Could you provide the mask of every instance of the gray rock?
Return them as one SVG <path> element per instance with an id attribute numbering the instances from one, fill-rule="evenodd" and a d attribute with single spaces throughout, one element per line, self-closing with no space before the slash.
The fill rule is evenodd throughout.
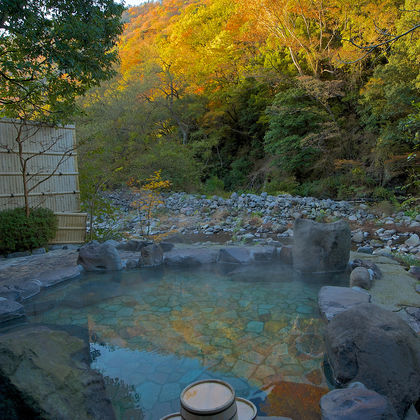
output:
<path id="1" fill-rule="evenodd" d="M 153 244 L 153 242 L 140 240 L 136 239 L 132 239 L 124 242 L 120 242 L 116 248 L 119 250 L 133 252 L 140 252 L 142 248 L 146 247 L 145 246 Z"/>
<path id="2" fill-rule="evenodd" d="M 137 264 L 142 267 L 153 267 L 161 265 L 163 262 L 163 250 L 159 245 L 154 244 L 141 248 L 141 256 Z"/>
<path id="3" fill-rule="evenodd" d="M 358 251 L 356 252 L 368 254 L 372 254 L 373 252 L 373 248 L 369 246 L 362 246 L 364 247 L 360 247 L 356 250 Z"/>
<path id="4" fill-rule="evenodd" d="M 353 270 L 358 267 L 362 267 L 366 268 L 369 272 L 373 273 L 372 276 L 373 279 L 379 279 L 382 277 L 382 273 L 380 269 L 375 263 L 369 261 L 358 259 L 356 259 L 349 262 L 349 267 Z"/>
<path id="5" fill-rule="evenodd" d="M 411 274 L 419 280 L 420 280 L 420 266 L 410 266 L 409 273 Z"/>
<path id="6" fill-rule="evenodd" d="M 347 222 L 341 221 L 327 224 L 319 223 L 306 219 L 299 219 L 295 221 L 294 230 L 293 261 L 294 268 L 302 272 L 336 272 L 345 270 L 350 256 L 351 238 L 350 228 Z"/>
<path id="7" fill-rule="evenodd" d="M 20 288 L 20 297 L 23 301 L 24 300 L 28 299 L 40 293 L 41 289 L 41 285 L 40 281 L 36 280 L 32 280 L 34 281 L 25 282 Z"/>
<path id="8" fill-rule="evenodd" d="M 360 381 L 369 388 L 387 397 L 395 409 L 398 416 L 402 418 L 411 405 L 420 398 L 420 339 L 402 318 L 395 313 L 385 310 L 375 304 L 362 304 L 336 315 L 327 326 L 325 337 L 327 359 L 332 371 L 332 375 L 337 384 L 342 386 L 352 381 Z"/>
<path id="9" fill-rule="evenodd" d="M 255 237 L 255 235 L 251 233 L 247 233 L 242 236 L 244 237 L 242 237 L 245 242 L 252 242 L 252 241 Z"/>
<path id="10" fill-rule="evenodd" d="M 253 259 L 251 254 L 249 248 L 243 247 L 226 247 L 228 248 L 223 248 L 219 250 L 217 261 L 223 263 L 230 263 L 243 264 L 252 263 Z"/>
<path id="11" fill-rule="evenodd" d="M 1 297 L 0 298 L 0 323 L 12 320 L 24 316 L 24 307 L 20 303 Z"/>
<path id="12" fill-rule="evenodd" d="M 407 246 L 414 247 L 420 244 L 420 239 L 418 235 L 417 234 L 413 234 L 404 242 Z"/>
<path id="13" fill-rule="evenodd" d="M 338 314 L 359 305 L 370 302 L 371 298 L 369 294 L 345 287 L 329 286 L 323 286 L 320 290 L 318 296 L 318 303 L 321 314 L 325 320 L 330 321 Z"/>
<path id="14" fill-rule="evenodd" d="M 420 308 L 414 307 L 407 307 L 406 306 L 405 311 L 407 315 L 407 322 L 416 333 L 420 333 Z"/>
<path id="15" fill-rule="evenodd" d="M 8 401 L 8 408 L 12 407 L 21 410 L 22 403 L 27 405 L 26 409 L 40 415 L 23 418 L 59 419 L 63 420 L 86 419 L 115 420 L 115 415 L 106 392 L 102 376 L 97 372 L 89 368 L 89 351 L 88 336 L 83 340 L 66 332 L 42 326 L 30 326 L 0 335 L 0 377 L 4 386 L 8 387 L 8 394 L 13 397 Z M 12 400 L 17 397 L 17 401 Z"/>
<path id="16" fill-rule="evenodd" d="M 352 241 L 358 243 L 359 243 L 363 242 L 364 236 L 362 231 L 355 231 L 352 237 Z"/>
<path id="17" fill-rule="evenodd" d="M 352 388 L 338 389 L 331 391 L 322 397 L 320 401 L 322 420 L 377 420 L 383 419 L 384 420 L 398 419 L 395 410 L 385 397 L 372 390 L 355 387 Z"/>
<path id="18" fill-rule="evenodd" d="M 121 242 L 118 241 L 113 239 L 110 239 L 106 241 L 103 243 L 109 244 L 117 248 L 118 250 L 118 246 L 119 246 Z"/>
<path id="19" fill-rule="evenodd" d="M 168 265 L 175 266 L 193 266 L 205 264 L 211 264 L 217 262 L 218 250 L 215 250 L 207 248 L 187 248 L 181 249 L 176 248 L 171 251 L 167 252 L 164 256 L 164 263 Z"/>
<path id="20" fill-rule="evenodd" d="M 34 281 L 38 282 L 41 286 L 46 288 L 71 279 L 78 277 L 81 273 L 81 266 L 69 266 L 67 267 L 61 268 L 51 271 L 46 272 L 39 274 L 37 278 L 34 279 Z"/>
<path id="21" fill-rule="evenodd" d="M 120 256 L 116 248 L 112 244 L 106 243 L 101 244 L 96 241 L 92 241 L 80 248 L 78 260 L 78 264 L 81 264 L 86 271 L 108 271 L 106 270 L 115 271 L 122 270 L 122 265 Z"/>
<path id="22" fill-rule="evenodd" d="M 2 297 L 8 299 L 12 301 L 19 300 L 20 298 L 20 293 L 14 286 L 10 285 L 5 285 L 0 287 L 0 297 Z"/>
<path id="23" fill-rule="evenodd" d="M 357 286 L 362 288 L 368 290 L 372 287 L 372 282 L 370 274 L 368 270 L 364 267 L 357 267 L 352 270 L 352 271 L 350 275 L 350 287 Z"/>
<path id="24" fill-rule="evenodd" d="M 385 256 L 386 257 L 393 258 L 392 249 L 387 246 L 381 249 L 378 249 L 374 250 L 373 255 Z"/>

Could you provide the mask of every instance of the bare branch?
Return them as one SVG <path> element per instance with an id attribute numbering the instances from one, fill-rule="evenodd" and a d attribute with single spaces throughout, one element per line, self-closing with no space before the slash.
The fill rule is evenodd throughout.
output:
<path id="1" fill-rule="evenodd" d="M 39 181 L 32 186 L 28 188 L 28 193 L 32 191 L 38 187 L 40 185 L 49 179 L 56 174 L 61 164 L 67 161 L 72 155 L 72 151 L 74 151 L 74 149 L 70 149 L 68 153 L 63 154 L 56 165 L 56 167 L 52 170 L 50 174 Z M 32 175 L 31 180 L 33 177 Z"/>
<path id="2" fill-rule="evenodd" d="M 405 32 L 399 35 L 395 36 L 388 40 L 381 42 L 380 43 L 366 46 L 359 45 L 355 43 L 352 39 L 343 39 L 343 41 L 345 41 L 349 42 L 354 46 L 359 49 L 367 51 L 369 53 L 382 46 L 393 42 L 410 33 L 414 31 L 420 27 L 420 23 L 414 26 Z"/>

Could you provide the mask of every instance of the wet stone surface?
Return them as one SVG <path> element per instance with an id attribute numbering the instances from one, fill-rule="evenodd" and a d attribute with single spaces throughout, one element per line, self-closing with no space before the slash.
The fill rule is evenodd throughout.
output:
<path id="1" fill-rule="evenodd" d="M 92 367 L 103 373 L 112 393 L 111 398 L 118 417 L 123 418 L 129 413 L 137 413 L 138 418 L 154 419 L 179 409 L 179 394 L 184 387 L 194 381 L 207 378 L 225 379 L 234 387 L 238 395 L 252 400 L 259 408 L 259 415 L 283 415 L 271 406 L 269 396 L 273 385 L 285 382 L 304 384 L 325 389 L 326 383 L 321 369 L 323 348 L 322 337 L 323 323 L 320 318 L 317 303 L 317 293 L 322 284 L 346 284 L 348 277 L 322 278 L 302 278 L 283 266 L 265 266 L 250 267 L 244 272 L 233 267 L 218 267 L 217 271 L 162 269 L 143 269 L 127 272 L 84 275 L 79 279 L 46 291 L 25 304 L 29 321 L 64 325 L 71 324 L 86 327 L 89 331 L 93 361 Z"/>

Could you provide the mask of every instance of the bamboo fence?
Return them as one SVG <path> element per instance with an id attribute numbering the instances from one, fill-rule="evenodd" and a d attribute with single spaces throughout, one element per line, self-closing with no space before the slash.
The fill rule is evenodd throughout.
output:
<path id="1" fill-rule="evenodd" d="M 18 121 L 9 119 L 0 119 L 0 210 L 15 208 L 24 206 L 24 200 L 21 164 L 18 153 L 18 144 L 15 140 L 19 130 L 21 130 L 22 146 L 22 157 L 29 158 L 26 172 L 29 179 L 28 184 L 29 188 L 36 185 L 39 181 L 43 181 L 29 193 L 29 203 L 31 208 L 44 207 L 52 210 L 58 215 L 59 229 L 53 243 L 81 243 L 85 240 L 86 222 L 86 215 L 80 212 L 80 195 L 78 178 L 77 159 L 74 125 L 51 127 L 32 122 L 26 122 L 22 124 Z"/>

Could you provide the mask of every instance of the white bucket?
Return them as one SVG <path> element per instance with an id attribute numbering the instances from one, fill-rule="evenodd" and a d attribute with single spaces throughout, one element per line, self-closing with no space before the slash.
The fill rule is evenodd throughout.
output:
<path id="1" fill-rule="evenodd" d="M 236 398 L 237 412 L 238 420 L 255 420 L 257 415 L 257 410 L 255 406 L 251 401 L 238 397 Z"/>
<path id="2" fill-rule="evenodd" d="M 223 381 L 217 380 L 205 380 L 196 382 L 186 387 L 181 394 L 181 415 L 184 420 L 238 420 L 237 413 L 237 408 L 235 400 L 235 392 L 229 384 Z"/>

